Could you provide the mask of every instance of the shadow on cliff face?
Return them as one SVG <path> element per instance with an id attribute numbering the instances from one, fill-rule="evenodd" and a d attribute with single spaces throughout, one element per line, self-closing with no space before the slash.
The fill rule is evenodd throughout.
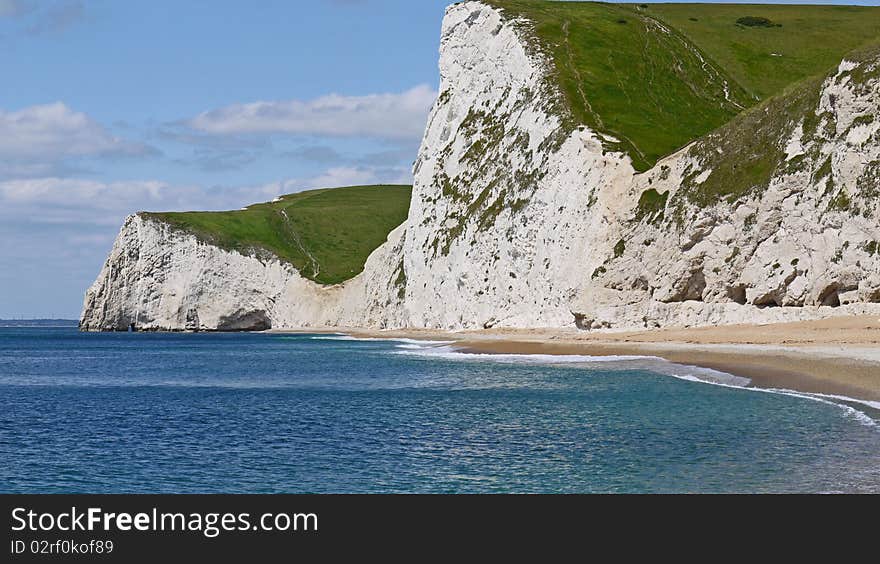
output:
<path id="1" fill-rule="evenodd" d="M 239 310 L 229 315 L 221 317 L 217 324 L 216 331 L 260 331 L 267 330 L 272 328 L 272 323 L 265 310 L 245 311 Z"/>

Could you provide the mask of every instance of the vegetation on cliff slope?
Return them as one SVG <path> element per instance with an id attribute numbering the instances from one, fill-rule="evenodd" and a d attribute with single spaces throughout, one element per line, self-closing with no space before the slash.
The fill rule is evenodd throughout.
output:
<path id="1" fill-rule="evenodd" d="M 304 277 L 323 284 L 340 283 L 360 273 L 369 254 L 386 241 L 388 234 L 407 218 L 412 186 L 389 185 L 350 187 L 307 191 L 283 196 L 272 202 L 253 205 L 241 210 L 217 212 L 190 212 L 142 213 L 144 217 L 157 219 L 171 226 L 194 234 L 201 239 L 223 248 L 247 254 L 266 251 L 294 265 Z"/>
<path id="2" fill-rule="evenodd" d="M 875 113 L 864 113 L 845 130 L 838 131 L 837 116 L 832 112 L 817 113 L 822 84 L 836 75 L 837 71 L 833 70 L 826 76 L 813 77 L 798 83 L 781 94 L 770 98 L 737 116 L 727 124 L 698 140 L 688 148 L 688 155 L 699 164 L 686 171 L 681 186 L 670 203 L 676 223 L 683 223 L 687 201 L 704 208 L 723 200 L 732 203 L 755 192 L 763 191 L 776 175 L 811 171 L 811 182 L 823 181 L 827 209 L 849 209 L 850 201 L 846 191 L 834 184 L 830 155 L 822 152 L 823 143 L 842 143 L 852 128 L 876 120 Z M 880 59 L 880 44 L 848 53 L 846 59 L 860 65 L 841 75 L 857 88 L 877 79 L 880 68 L 869 63 Z M 860 197 L 873 199 L 878 191 L 869 166 L 857 180 Z M 803 149 L 802 153 L 788 157 L 784 143 L 797 132 L 798 140 Z M 697 180 L 704 171 L 709 171 L 705 178 Z"/>
<path id="3" fill-rule="evenodd" d="M 615 4 L 526 0 L 485 0 L 490 4 L 504 9 L 506 15 L 530 20 L 542 50 L 551 55 L 555 76 L 575 122 L 585 124 L 597 132 L 615 138 L 604 143 L 608 149 L 626 151 L 639 171 L 649 169 L 657 160 L 731 120 L 734 115 L 800 81 L 826 72 L 848 52 L 874 40 L 880 25 L 880 9 L 871 7 L 685 4 Z M 772 25 L 747 27 L 738 21 L 758 21 L 763 17 Z"/>

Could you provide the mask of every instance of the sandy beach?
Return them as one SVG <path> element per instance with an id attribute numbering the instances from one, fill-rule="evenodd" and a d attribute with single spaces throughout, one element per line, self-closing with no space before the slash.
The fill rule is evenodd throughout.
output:
<path id="1" fill-rule="evenodd" d="M 357 329 L 340 330 L 352 336 L 449 340 L 461 352 L 480 353 L 586 355 L 635 355 L 656 356 L 675 363 L 709 368 L 749 378 L 755 387 L 788 389 L 805 392 L 845 396 L 865 401 L 880 402 L 880 318 L 872 316 L 852 316 L 781 324 L 749 325 L 614 332 L 589 332 L 573 329 L 500 329 L 452 332 L 428 330 L 381 331 Z"/>

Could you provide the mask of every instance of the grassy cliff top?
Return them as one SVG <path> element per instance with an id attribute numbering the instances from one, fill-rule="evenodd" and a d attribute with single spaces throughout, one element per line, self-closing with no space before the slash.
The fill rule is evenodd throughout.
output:
<path id="1" fill-rule="evenodd" d="M 676 28 L 693 42 L 716 63 L 721 66 L 754 97 L 760 100 L 779 94 L 789 86 L 806 78 L 825 74 L 849 52 L 880 40 L 880 7 L 875 6 L 696 4 L 653 4 L 642 10 Z M 736 22 L 742 18 L 753 18 L 767 20 L 766 24 L 743 25 Z"/>
<path id="2" fill-rule="evenodd" d="M 303 276 L 321 284 L 335 284 L 353 277 L 362 271 L 367 257 L 386 240 L 389 232 L 406 220 L 411 196 L 411 186 L 381 185 L 315 190 L 286 195 L 272 202 L 252 205 L 242 210 L 215 212 L 191 212 L 141 213 L 143 217 L 159 220 L 171 226 L 194 234 L 201 239 L 226 249 L 247 253 L 266 251 L 294 265 Z"/>
<path id="3" fill-rule="evenodd" d="M 639 171 L 649 169 L 657 160 L 731 120 L 733 116 L 800 81 L 826 72 L 849 52 L 877 40 L 880 27 L 880 7 L 687 4 L 617 4 L 528 0 L 483 0 L 513 16 L 530 20 L 541 49 L 552 58 L 555 76 L 573 120 L 613 139 L 605 139 L 607 149 L 626 151 Z"/>

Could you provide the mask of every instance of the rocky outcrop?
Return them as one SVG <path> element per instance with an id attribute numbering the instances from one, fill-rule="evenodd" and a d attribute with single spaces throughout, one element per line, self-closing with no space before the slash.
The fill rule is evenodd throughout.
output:
<path id="1" fill-rule="evenodd" d="M 303 278 L 293 267 L 270 256 L 249 255 L 223 250 L 136 214 L 126 222 L 97 281 L 87 292 L 81 325 L 85 329 L 233 330 L 325 326 L 464 328 L 563 326 L 603 329 L 782 321 L 855 313 L 880 313 L 880 228 L 878 222 L 880 182 L 879 53 L 868 52 L 846 59 L 832 75 L 740 115 L 729 124 L 639 173 L 626 154 L 607 149 L 615 140 L 572 122 L 553 78 L 552 62 L 532 36 L 529 22 L 477 1 L 450 5 L 443 23 L 440 57 L 441 85 L 415 165 L 410 215 L 369 258 L 362 273 L 341 285 L 321 286 Z"/>
<path id="2" fill-rule="evenodd" d="M 615 249 L 606 250 L 606 259 L 595 282 L 615 296 L 610 300 L 582 299 L 574 308 L 585 326 L 651 326 L 788 320 L 846 313 L 878 313 L 880 290 L 880 51 L 871 49 L 843 62 L 824 80 L 808 83 L 766 106 L 739 116 L 727 126 L 660 162 L 654 169 L 634 179 L 629 199 L 635 203 Z"/>

